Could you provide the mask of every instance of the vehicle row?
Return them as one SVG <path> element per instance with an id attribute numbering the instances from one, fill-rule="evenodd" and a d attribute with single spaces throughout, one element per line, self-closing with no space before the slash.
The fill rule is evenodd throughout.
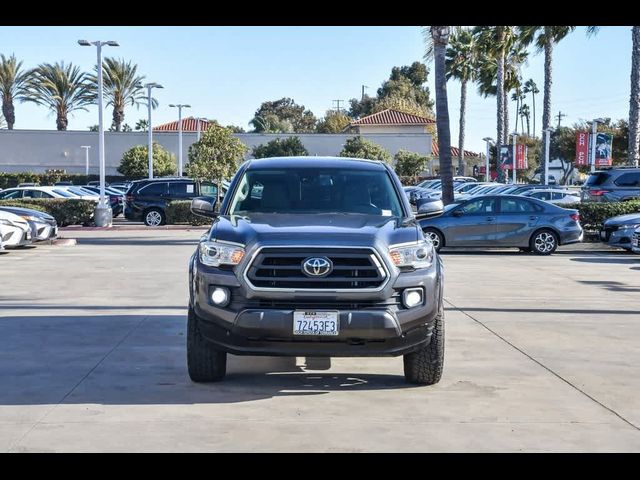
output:
<path id="1" fill-rule="evenodd" d="M 0 251 L 9 248 L 24 247 L 36 242 L 51 240 L 56 238 L 58 234 L 58 227 L 55 218 L 46 213 L 31 209 L 5 206 L 0 206 Z"/>

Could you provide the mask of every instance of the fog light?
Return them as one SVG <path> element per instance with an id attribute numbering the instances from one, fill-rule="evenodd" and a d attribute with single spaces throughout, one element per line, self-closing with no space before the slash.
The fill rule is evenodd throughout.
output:
<path id="1" fill-rule="evenodd" d="M 410 308 L 414 307 L 423 303 L 423 296 L 422 289 L 406 289 L 403 293 L 403 303 L 406 308 Z"/>
<path id="2" fill-rule="evenodd" d="M 211 299 L 214 304 L 221 307 L 226 306 L 229 302 L 230 295 L 228 289 L 221 287 L 215 287 L 211 293 Z"/>

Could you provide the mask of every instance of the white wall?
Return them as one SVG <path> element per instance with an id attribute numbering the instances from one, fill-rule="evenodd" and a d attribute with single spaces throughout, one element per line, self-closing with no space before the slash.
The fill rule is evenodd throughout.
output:
<path id="1" fill-rule="evenodd" d="M 362 125 L 358 127 L 361 134 L 396 134 L 409 133 L 422 134 L 427 133 L 426 126 L 418 125 L 408 125 L 404 126 L 400 125 Z"/>
<path id="2" fill-rule="evenodd" d="M 82 131 L 0 130 L 0 172 L 43 172 L 48 169 L 63 169 L 70 173 L 85 173 L 85 151 L 81 146 L 90 145 L 90 174 L 99 174 L 97 149 L 98 137 L 97 132 Z M 248 158 L 253 147 L 277 138 L 285 138 L 291 136 L 298 136 L 311 155 L 326 156 L 337 156 L 342 149 L 346 140 L 354 136 L 347 134 L 234 134 L 249 147 Z M 364 134 L 363 137 L 381 145 L 393 155 L 400 149 L 404 149 L 425 155 L 431 155 L 431 135 L 423 133 L 384 133 L 382 134 Z M 147 132 L 105 132 L 106 175 L 117 175 L 117 168 L 124 153 L 134 145 L 147 145 Z M 153 135 L 154 141 L 160 144 L 170 152 L 177 153 L 178 133 L 161 132 Z M 188 147 L 197 140 L 197 133 L 183 133 L 183 157 L 185 164 L 188 160 Z"/>

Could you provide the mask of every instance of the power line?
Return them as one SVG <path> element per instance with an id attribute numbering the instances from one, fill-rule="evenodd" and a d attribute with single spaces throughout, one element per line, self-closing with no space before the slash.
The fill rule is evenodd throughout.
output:
<path id="1" fill-rule="evenodd" d="M 558 122 L 558 126 L 556 127 L 560 128 L 561 124 L 562 117 L 563 118 L 567 116 L 567 114 L 563 114 L 560 110 L 558 114 L 553 118 L 557 118 Z"/>
<path id="2" fill-rule="evenodd" d="M 337 113 L 340 113 L 340 102 L 343 102 L 344 104 L 344 100 L 340 100 L 339 99 L 335 100 L 332 100 L 332 102 L 336 103 L 336 109 Z"/>

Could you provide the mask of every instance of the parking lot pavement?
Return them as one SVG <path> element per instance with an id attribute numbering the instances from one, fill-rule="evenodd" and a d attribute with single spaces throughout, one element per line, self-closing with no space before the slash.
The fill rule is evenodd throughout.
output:
<path id="1" fill-rule="evenodd" d="M 229 375 L 224 383 L 205 385 L 191 384 L 186 372 L 185 343 L 187 288 L 187 261 L 202 231 L 164 231 L 74 231 L 79 243 L 72 247 L 44 246 L 1 256 L 3 279 L 0 302 L 0 451 L 591 451 L 640 451 L 640 379 L 636 373 L 640 360 L 640 257 L 601 249 L 565 249 L 552 257 L 537 257 L 512 251 L 463 253 L 458 251 L 444 252 L 447 339 L 444 379 L 433 387 L 415 387 L 404 384 L 401 358 L 333 359 L 329 368 L 310 358 L 229 357 Z"/>

